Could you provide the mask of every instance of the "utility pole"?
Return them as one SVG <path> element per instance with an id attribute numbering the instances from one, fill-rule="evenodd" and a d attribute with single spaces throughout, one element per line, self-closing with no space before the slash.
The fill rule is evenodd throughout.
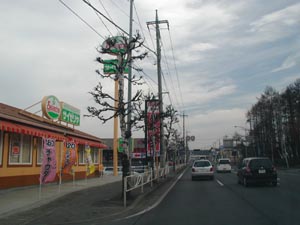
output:
<path id="1" fill-rule="evenodd" d="M 127 125 L 127 135 L 129 136 L 128 141 L 128 150 L 129 156 L 128 154 L 130 169 L 131 172 L 131 161 L 132 155 L 131 130 L 131 110 L 132 88 L 132 62 L 131 57 L 132 55 L 131 46 L 129 46 L 130 49 L 128 53 L 128 60 L 129 58 L 128 65 L 128 106 Z M 132 33 L 133 13 L 133 1 L 135 0 L 130 0 L 130 10 L 129 29 L 129 44 L 132 40 Z"/>
<path id="2" fill-rule="evenodd" d="M 169 24 L 167 20 L 158 20 L 158 13 L 156 9 L 156 20 L 154 21 L 147 22 L 148 29 L 149 29 L 149 25 L 155 25 L 156 31 L 156 37 L 157 53 L 156 51 L 157 57 L 157 65 L 158 85 L 158 90 L 159 104 L 160 124 L 160 150 L 161 156 L 160 154 L 161 162 L 161 167 L 165 168 L 165 158 L 164 139 L 163 120 L 163 108 L 162 89 L 161 69 L 161 56 L 160 37 L 160 33 L 159 24 L 161 24 L 166 23 L 169 28 Z"/>
<path id="3" fill-rule="evenodd" d="M 184 145 L 185 157 L 185 164 L 187 164 L 187 152 L 186 141 L 186 137 L 185 122 L 185 117 L 187 117 L 187 115 L 183 113 L 181 116 L 183 117 L 183 141 Z"/>

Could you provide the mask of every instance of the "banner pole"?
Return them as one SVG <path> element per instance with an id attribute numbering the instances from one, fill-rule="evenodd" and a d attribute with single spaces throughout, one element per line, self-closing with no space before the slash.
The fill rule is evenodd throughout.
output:
<path id="1" fill-rule="evenodd" d="M 63 156 L 63 154 L 62 143 L 65 147 L 65 140 L 61 143 L 60 144 L 60 167 L 59 172 L 60 170 L 59 179 L 59 194 L 61 191 L 62 177 L 62 164 L 63 158 L 62 160 Z"/>
<path id="2" fill-rule="evenodd" d="M 39 200 L 41 200 L 42 194 L 42 185 L 40 181 L 39 190 Z"/>

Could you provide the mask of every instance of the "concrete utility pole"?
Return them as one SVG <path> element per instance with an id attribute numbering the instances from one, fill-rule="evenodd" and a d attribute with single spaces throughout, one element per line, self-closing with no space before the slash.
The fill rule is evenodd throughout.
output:
<path id="1" fill-rule="evenodd" d="M 159 104 L 160 124 L 160 140 L 161 166 L 163 169 L 165 166 L 165 158 L 164 139 L 163 120 L 163 108 L 162 89 L 161 69 L 161 54 L 160 39 L 160 35 L 159 24 L 161 24 L 166 23 L 168 26 L 169 28 L 169 24 L 167 20 L 158 20 L 158 13 L 156 9 L 156 20 L 154 21 L 147 22 L 147 26 L 149 27 L 149 25 L 155 25 L 156 30 L 156 34 L 157 56 L 157 65 L 158 85 L 158 90 Z"/>
<path id="2" fill-rule="evenodd" d="M 184 144 L 185 158 L 185 162 L 187 165 L 187 152 L 186 141 L 186 137 L 185 122 L 185 117 L 187 117 L 187 115 L 183 113 L 181 116 L 183 117 L 183 140 Z"/>
<path id="3" fill-rule="evenodd" d="M 128 106 L 127 125 L 127 132 L 131 134 L 131 108 L 132 90 L 132 81 L 131 83 L 132 77 L 132 63 L 131 59 L 132 53 L 131 48 L 130 51 L 128 53 L 128 57 L 129 61 L 128 64 Z M 135 0 L 130 0 L 130 10 L 129 29 L 129 44 L 132 40 L 132 32 L 133 14 L 133 1 Z M 128 139 L 128 151 L 129 155 L 128 156 L 129 158 L 130 170 L 131 172 L 131 166 L 132 150 L 131 135 L 130 136 Z"/>

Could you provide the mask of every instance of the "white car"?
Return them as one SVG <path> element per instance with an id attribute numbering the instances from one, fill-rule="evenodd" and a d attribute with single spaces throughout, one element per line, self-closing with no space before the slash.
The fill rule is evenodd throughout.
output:
<path id="1" fill-rule="evenodd" d="M 231 170 L 231 164 L 230 159 L 226 158 L 221 158 L 223 159 L 219 159 L 217 164 L 216 171 L 219 172 L 229 172 L 230 174 Z"/>
<path id="2" fill-rule="evenodd" d="M 113 167 L 104 167 L 103 174 L 104 175 L 113 175 L 114 174 L 113 171 Z M 118 175 L 122 175 L 122 168 L 120 167 L 118 167 Z"/>
<path id="3" fill-rule="evenodd" d="M 195 160 L 192 166 L 192 170 L 191 174 L 192 180 L 195 180 L 197 178 L 207 178 L 214 179 L 214 168 L 210 161 L 208 160 Z"/>

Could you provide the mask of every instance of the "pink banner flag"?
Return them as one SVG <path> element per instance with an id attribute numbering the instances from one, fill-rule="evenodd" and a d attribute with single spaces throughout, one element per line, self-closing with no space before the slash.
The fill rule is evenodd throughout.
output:
<path id="1" fill-rule="evenodd" d="M 42 184 L 53 181 L 55 179 L 56 175 L 56 154 L 55 143 L 55 139 L 45 138 L 43 138 L 43 159 L 41 169 L 40 179 L 40 183 Z"/>

